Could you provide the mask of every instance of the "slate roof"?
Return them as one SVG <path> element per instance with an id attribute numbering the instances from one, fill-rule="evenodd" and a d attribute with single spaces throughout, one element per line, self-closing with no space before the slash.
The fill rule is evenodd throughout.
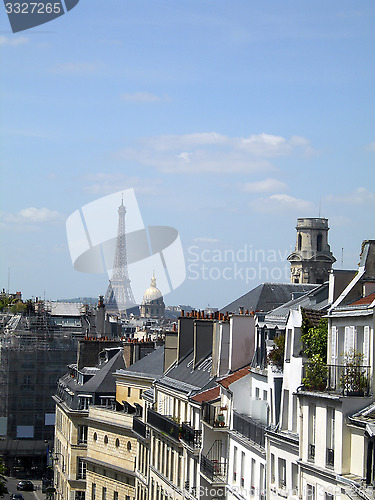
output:
<path id="1" fill-rule="evenodd" d="M 157 385 L 160 385 L 175 389 L 191 395 L 192 392 L 196 392 L 201 390 L 204 388 L 209 388 L 213 386 L 216 378 L 211 376 L 212 358 L 211 354 L 208 356 L 193 370 L 193 360 L 194 354 L 192 350 L 186 357 L 181 360 L 178 364 L 174 365 L 168 370 L 166 374 L 157 381 Z"/>
<path id="2" fill-rule="evenodd" d="M 288 301 L 285 303 L 269 312 L 265 317 L 264 321 L 267 325 L 278 324 L 276 325 L 286 324 L 289 312 L 293 309 L 296 310 L 300 307 L 306 309 L 320 311 L 325 311 L 328 307 L 328 282 L 321 285 L 312 285 L 315 287 L 305 294 L 293 300 Z"/>
<path id="3" fill-rule="evenodd" d="M 161 346 L 150 353 L 135 363 L 129 366 L 128 368 L 119 370 L 117 373 L 125 375 L 130 377 L 132 376 L 137 377 L 142 376 L 143 378 L 147 378 L 156 379 L 163 375 L 164 363 L 164 346 Z"/>
<path id="4" fill-rule="evenodd" d="M 123 355 L 123 350 L 121 349 L 117 354 L 113 356 L 110 360 L 101 366 L 99 366 L 99 370 L 89 381 L 85 383 L 82 387 L 85 391 L 90 393 L 93 392 L 105 393 L 106 392 L 111 393 L 115 392 L 115 380 L 113 376 L 114 372 L 119 369 L 125 366 Z"/>
<path id="5" fill-rule="evenodd" d="M 299 293 L 306 293 L 319 286 L 315 284 L 271 283 L 263 283 L 221 309 L 221 312 L 238 312 L 241 307 L 249 311 L 261 311 L 268 312 L 283 304 L 284 304 L 292 299 L 292 294 Z"/>

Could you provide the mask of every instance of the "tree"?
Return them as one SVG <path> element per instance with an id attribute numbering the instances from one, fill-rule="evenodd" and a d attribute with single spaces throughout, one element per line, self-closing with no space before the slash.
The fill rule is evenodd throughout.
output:
<path id="1" fill-rule="evenodd" d="M 5 474 L 5 469 L 2 458 L 0 456 L 0 497 L 2 497 L 6 494 L 8 494 L 8 490 L 6 486 L 6 481 L 7 481 L 4 474 Z"/>
<path id="2" fill-rule="evenodd" d="M 312 326 L 310 322 L 304 316 L 301 331 L 301 338 L 303 350 L 304 355 L 309 358 L 312 359 L 314 355 L 318 355 L 325 364 L 327 361 L 327 352 L 328 330 L 328 318 L 321 318 L 317 326 Z"/>
<path id="3" fill-rule="evenodd" d="M 281 334 L 274 338 L 274 345 L 268 354 L 267 358 L 268 362 L 279 369 L 283 368 L 285 348 L 285 334 Z"/>

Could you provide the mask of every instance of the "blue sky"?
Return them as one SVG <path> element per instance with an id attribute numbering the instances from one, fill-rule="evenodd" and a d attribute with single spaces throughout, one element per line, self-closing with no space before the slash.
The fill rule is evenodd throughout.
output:
<path id="1" fill-rule="evenodd" d="M 10 267 L 10 290 L 21 290 L 25 297 L 46 295 L 50 299 L 105 294 L 107 276 L 83 274 L 73 270 L 66 238 L 65 219 L 79 207 L 121 189 L 134 188 L 144 221 L 148 225 L 167 225 L 178 229 L 185 252 L 188 279 L 165 299 L 167 304 L 188 304 L 198 307 L 224 305 L 263 281 L 285 281 L 288 269 L 283 258 L 295 244 L 296 217 L 329 217 L 331 247 L 341 268 L 342 247 L 345 268 L 356 268 L 362 240 L 374 238 L 375 190 L 374 174 L 375 148 L 375 31 L 375 5 L 373 1 L 263 1 L 244 0 L 178 1 L 83 0 L 67 14 L 47 24 L 13 35 L 4 10 L 0 9 L 1 99 L 1 194 L 0 217 L 1 241 L 0 286 L 7 288 Z M 236 252 L 243 249 L 260 251 L 239 263 Z M 234 271 L 234 264 L 251 269 L 249 281 Z M 213 262 L 213 256 L 228 250 L 226 262 Z M 232 280 L 222 278 L 223 265 L 233 270 Z M 204 278 L 201 265 L 206 265 L 209 278 Z"/>

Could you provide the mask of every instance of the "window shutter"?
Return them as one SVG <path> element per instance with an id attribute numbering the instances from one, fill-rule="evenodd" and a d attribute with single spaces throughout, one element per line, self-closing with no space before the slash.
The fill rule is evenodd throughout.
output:
<path id="1" fill-rule="evenodd" d="M 369 355 L 370 334 L 370 330 L 369 326 L 364 326 L 364 332 L 363 351 L 363 362 L 365 366 L 368 366 L 370 362 Z"/>

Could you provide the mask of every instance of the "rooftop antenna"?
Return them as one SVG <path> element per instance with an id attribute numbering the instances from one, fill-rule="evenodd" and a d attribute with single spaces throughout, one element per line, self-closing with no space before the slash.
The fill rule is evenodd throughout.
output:
<path id="1" fill-rule="evenodd" d="M 10 266 L 8 269 L 8 295 L 10 292 Z"/>
<path id="2" fill-rule="evenodd" d="M 319 218 L 321 218 L 321 198 L 320 196 L 319 205 Z"/>
<path id="3" fill-rule="evenodd" d="M 342 246 L 341 259 L 341 266 L 343 270 L 344 262 L 344 249 Z"/>

